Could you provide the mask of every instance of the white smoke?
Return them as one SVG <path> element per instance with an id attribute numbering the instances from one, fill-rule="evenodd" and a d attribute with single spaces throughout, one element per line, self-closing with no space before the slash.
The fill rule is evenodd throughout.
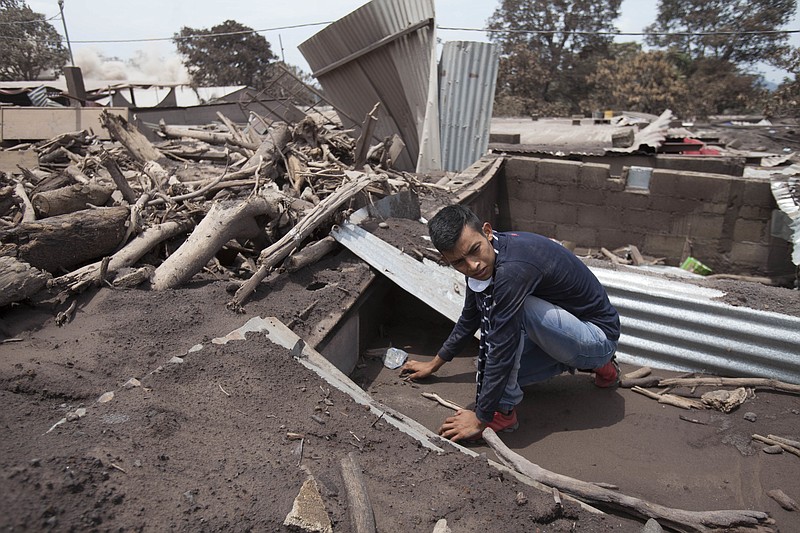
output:
<path id="1" fill-rule="evenodd" d="M 98 49 L 91 47 L 83 47 L 75 50 L 75 64 L 81 68 L 84 79 L 89 80 L 103 80 L 124 81 L 148 83 L 189 83 L 190 79 L 188 72 L 177 55 L 164 57 L 154 48 L 138 50 L 134 53 L 133 57 L 127 60 L 105 57 Z"/>

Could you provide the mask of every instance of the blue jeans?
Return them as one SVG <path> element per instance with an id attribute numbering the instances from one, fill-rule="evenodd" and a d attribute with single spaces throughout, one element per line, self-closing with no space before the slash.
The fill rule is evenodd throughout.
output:
<path id="1" fill-rule="evenodd" d="M 500 403 L 500 410 L 509 410 L 522 401 L 523 395 L 521 387 L 542 381 L 567 371 L 598 368 L 610 361 L 617 348 L 617 342 L 608 340 L 604 332 L 597 326 L 589 322 L 584 322 L 565 310 L 544 300 L 528 295 L 521 311 L 523 315 L 523 328 L 513 370 Z"/>

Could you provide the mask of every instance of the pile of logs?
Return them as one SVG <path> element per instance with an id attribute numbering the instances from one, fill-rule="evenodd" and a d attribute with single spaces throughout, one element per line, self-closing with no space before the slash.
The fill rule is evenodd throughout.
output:
<path id="1" fill-rule="evenodd" d="M 35 151 L 40 167 L 0 176 L 0 306 L 44 294 L 58 294 L 60 302 L 92 285 L 135 286 L 146 282 L 155 291 L 180 286 L 201 271 L 242 284 L 229 306 L 237 311 L 268 273 L 291 256 L 296 270 L 299 250 L 325 238 L 332 225 L 364 203 L 408 187 L 414 180 L 391 170 L 390 150 L 372 149 L 369 159 L 360 159 L 366 139 L 353 139 L 348 132 L 321 125 L 309 116 L 299 124 L 272 123 L 261 135 L 251 127 L 241 129 L 220 114 L 221 127 L 191 128 L 158 125 L 164 142 L 152 144 L 139 130 L 119 116 L 103 113 L 101 121 L 113 140 L 102 142 L 87 131 L 64 134 L 45 142 L 10 148 Z"/>

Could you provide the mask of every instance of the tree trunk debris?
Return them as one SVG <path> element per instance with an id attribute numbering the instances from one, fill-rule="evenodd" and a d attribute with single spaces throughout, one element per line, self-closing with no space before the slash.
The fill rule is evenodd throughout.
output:
<path id="1" fill-rule="evenodd" d="M 715 529 L 728 529 L 743 526 L 756 526 L 772 523 L 766 512 L 751 510 L 690 511 L 666 507 L 586 482 L 548 471 L 533 463 L 511 450 L 505 445 L 491 428 L 486 428 L 482 435 L 487 444 L 493 449 L 500 459 L 510 467 L 538 482 L 573 496 L 592 505 L 609 508 L 635 516 L 645 520 L 651 518 L 655 519 L 661 524 L 680 532 L 703 532 Z"/>
<path id="2" fill-rule="evenodd" d="M 241 286 L 234 301 L 239 308 L 268 273 L 280 267 L 292 271 L 315 262 L 339 246 L 327 235 L 332 226 L 344 219 L 350 202 L 360 193 L 357 208 L 369 200 L 421 185 L 419 181 L 382 167 L 381 154 L 365 140 L 360 147 L 367 156 L 354 171 L 356 140 L 345 130 L 330 125 L 330 120 L 309 116 L 297 124 L 273 122 L 262 135 L 248 125 L 236 125 L 222 114 L 218 125 L 179 127 L 161 123 L 154 132 L 165 140 L 153 143 L 125 118 L 103 112 L 100 120 L 113 140 L 102 141 L 87 131 L 65 133 L 47 141 L 9 148 L 28 155 L 20 161 L 38 161 L 38 168 L 20 168 L 12 182 L 0 173 L 0 278 L 5 304 L 32 298 L 44 291 L 78 293 L 96 285 L 132 287 L 147 282 L 155 290 L 178 287 L 201 272 L 232 277 Z M 224 249 L 227 258 L 223 266 L 215 256 Z"/>

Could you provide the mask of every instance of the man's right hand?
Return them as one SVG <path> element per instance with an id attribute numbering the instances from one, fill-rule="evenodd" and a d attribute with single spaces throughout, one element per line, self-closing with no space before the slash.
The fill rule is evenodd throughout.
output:
<path id="1" fill-rule="evenodd" d="M 438 369 L 446 362 L 437 355 L 434 359 L 428 362 L 409 360 L 401 367 L 401 376 L 411 380 L 422 379 L 428 377 L 438 370 Z"/>

